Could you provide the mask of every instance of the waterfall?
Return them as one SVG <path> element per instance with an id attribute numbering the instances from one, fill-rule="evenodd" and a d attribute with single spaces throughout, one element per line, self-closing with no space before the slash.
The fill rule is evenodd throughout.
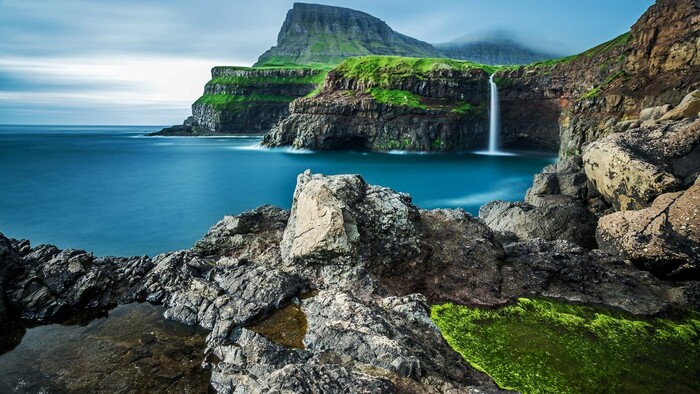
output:
<path id="1" fill-rule="evenodd" d="M 489 141 L 489 146 L 488 153 L 498 153 L 498 141 L 500 129 L 500 117 L 499 102 L 498 89 L 496 83 L 493 81 L 494 75 L 491 75 L 489 80 L 490 86 L 490 118 Z"/>

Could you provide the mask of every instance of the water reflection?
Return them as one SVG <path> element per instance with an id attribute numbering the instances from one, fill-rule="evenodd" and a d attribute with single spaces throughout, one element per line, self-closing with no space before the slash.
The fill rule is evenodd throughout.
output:
<path id="1" fill-rule="evenodd" d="M 26 329 L 21 328 L 0 343 L 8 348 L 12 348 L 12 338 L 16 341 L 18 333 L 22 342 L 0 357 L 0 393 L 76 392 L 143 393 L 166 392 L 201 393 L 208 392 L 210 373 L 201 368 L 206 332 L 200 328 L 190 327 L 163 319 L 162 308 L 146 304 L 130 304 L 121 306 L 109 312 L 109 317 L 102 317 L 88 322 L 83 318 L 70 322 L 74 325 L 56 324 L 28 328 L 22 338 L 20 333 Z"/>

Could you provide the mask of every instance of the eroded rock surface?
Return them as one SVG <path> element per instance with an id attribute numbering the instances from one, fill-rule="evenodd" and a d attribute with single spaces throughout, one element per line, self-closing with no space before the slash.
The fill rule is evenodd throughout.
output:
<path id="1" fill-rule="evenodd" d="M 700 177 L 693 186 L 684 192 L 663 194 L 657 198 L 649 208 L 636 211 L 619 212 L 603 217 L 600 221 L 597 237 L 602 247 L 619 253 L 639 267 L 650 271 L 659 276 L 680 279 L 700 279 Z"/>
<path id="2" fill-rule="evenodd" d="M 700 167 L 700 156 L 694 152 L 700 145 L 700 120 L 688 119 L 671 123 L 656 123 L 631 129 L 622 133 L 616 133 L 597 141 L 586 147 L 583 154 L 584 168 L 587 176 L 606 200 L 618 210 L 634 210 L 648 207 L 660 194 L 680 190 L 688 181 L 693 182 Z"/>

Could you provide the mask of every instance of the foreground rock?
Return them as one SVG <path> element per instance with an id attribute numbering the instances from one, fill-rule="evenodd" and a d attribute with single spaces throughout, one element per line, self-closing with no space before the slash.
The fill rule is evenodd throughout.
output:
<path id="1" fill-rule="evenodd" d="M 670 123 L 654 123 L 637 127 L 622 133 L 616 133 L 597 141 L 586 147 L 583 154 L 584 168 L 587 176 L 606 200 L 618 210 L 632 210 L 646 208 L 661 194 L 678 190 L 694 182 L 700 170 L 700 120 L 689 119 Z"/>
<path id="2" fill-rule="evenodd" d="M 268 206 L 221 220 L 190 250 L 159 255 L 154 258 L 96 258 L 87 253 L 46 246 L 31 247 L 28 242 L 0 238 L 0 270 L 7 319 L 38 321 L 61 318 L 86 308 L 109 306 L 134 300 L 165 304 L 167 318 L 209 329 L 204 365 L 212 370 L 211 384 L 218 392 L 424 392 L 429 393 L 500 392 L 491 379 L 468 366 L 459 354 L 450 349 L 429 317 L 429 304 L 447 301 L 470 305 L 497 306 L 527 295 L 606 305 L 642 315 L 654 315 L 672 308 L 700 307 L 700 287 L 697 282 L 676 283 L 660 281 L 648 273 L 628 266 L 617 257 L 601 251 L 589 251 L 565 241 L 532 240 L 515 243 L 503 249 L 485 223 L 460 210 L 423 211 L 412 204 L 410 196 L 365 183 L 361 177 L 348 175 L 328 177 L 306 173 L 299 176 L 291 212 Z"/>
<path id="3" fill-rule="evenodd" d="M 619 253 L 641 268 L 650 271 L 659 276 L 677 279 L 700 279 L 700 177 L 694 186 L 683 192 L 664 194 L 658 197 L 649 208 L 637 211 L 619 212 L 603 217 L 600 221 L 598 232 L 598 240 L 602 247 Z"/>

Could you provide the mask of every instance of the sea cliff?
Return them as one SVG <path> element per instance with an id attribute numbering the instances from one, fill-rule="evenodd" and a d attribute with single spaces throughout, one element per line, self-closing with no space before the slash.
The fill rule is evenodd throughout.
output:
<path id="1" fill-rule="evenodd" d="M 348 59 L 330 72 L 316 95 L 294 101 L 290 107 L 290 115 L 277 124 L 262 142 L 268 146 L 290 145 L 295 147 L 323 150 L 334 149 L 440 151 L 452 151 L 485 147 L 488 136 L 487 102 L 488 98 L 488 67 L 472 63 L 445 59 L 427 59 L 372 56 Z"/>

